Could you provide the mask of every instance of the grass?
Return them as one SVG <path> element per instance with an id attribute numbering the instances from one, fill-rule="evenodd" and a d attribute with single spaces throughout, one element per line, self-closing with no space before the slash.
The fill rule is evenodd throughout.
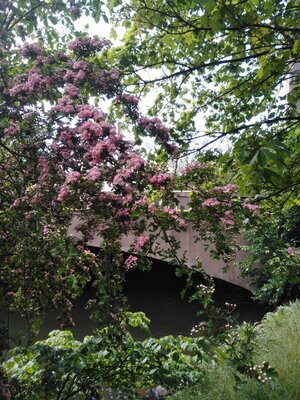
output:
<path id="1" fill-rule="evenodd" d="M 275 371 L 277 376 L 267 383 L 263 384 L 256 379 L 243 376 L 241 381 L 236 379 L 237 375 L 230 368 L 226 368 L 215 365 L 208 369 L 204 369 L 201 381 L 194 385 L 186 388 L 170 396 L 168 400 L 300 400 L 300 394 L 300 300 L 285 306 L 279 307 L 276 312 L 268 313 L 258 327 L 255 341 L 254 364 L 261 364 L 266 361 Z"/>

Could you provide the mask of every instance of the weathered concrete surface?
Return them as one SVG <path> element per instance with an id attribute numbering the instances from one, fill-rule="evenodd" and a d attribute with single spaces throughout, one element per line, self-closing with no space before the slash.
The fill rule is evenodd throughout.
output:
<path id="1" fill-rule="evenodd" d="M 191 224 L 188 224 L 186 231 L 182 232 L 171 232 L 180 243 L 182 247 L 178 253 L 179 258 L 185 253 L 188 266 L 191 266 L 197 264 L 197 260 L 201 260 L 205 272 L 212 276 L 237 285 L 249 290 L 251 290 L 250 284 L 251 282 L 249 278 L 241 277 L 240 276 L 238 268 L 234 265 L 231 266 L 227 272 L 223 272 L 224 263 L 222 261 L 213 259 L 210 255 L 209 249 L 205 250 L 203 242 L 199 241 L 195 243 L 194 239 L 194 235 Z M 133 235 L 131 235 L 122 238 L 122 250 L 125 252 L 130 252 L 131 245 L 133 244 L 135 239 Z M 80 237 L 75 228 L 80 224 L 80 216 L 75 214 L 72 223 L 69 229 L 69 234 L 76 237 Z M 180 192 L 177 194 L 181 204 L 184 208 L 188 206 L 188 196 L 187 192 Z M 101 248 L 101 236 L 95 236 L 89 243 L 90 246 Z M 236 261 L 240 261 L 246 257 L 246 253 L 242 251 L 238 251 L 236 254 Z M 158 242 L 162 248 L 166 249 L 166 243 L 162 240 Z M 160 258 L 154 254 L 151 258 L 158 259 Z"/>

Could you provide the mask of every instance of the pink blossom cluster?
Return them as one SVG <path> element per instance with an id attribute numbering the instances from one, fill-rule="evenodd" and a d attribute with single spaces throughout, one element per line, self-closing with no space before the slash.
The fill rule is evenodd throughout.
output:
<path id="1" fill-rule="evenodd" d="M 61 148 L 60 147 L 59 152 L 61 156 L 64 160 L 69 160 L 71 156 L 71 153 L 69 149 L 67 148 Z"/>
<path id="2" fill-rule="evenodd" d="M 287 249 L 287 253 L 292 256 L 296 256 L 298 255 L 298 251 L 294 248 L 292 247 L 288 247 Z"/>
<path id="3" fill-rule="evenodd" d="M 59 82 L 60 80 L 58 75 L 49 76 L 44 74 L 39 68 L 34 67 L 29 70 L 27 75 L 21 74 L 17 75 L 12 82 L 12 86 L 9 90 L 10 96 L 25 99 L 31 96 L 40 97 L 44 97 L 47 92 L 52 92 Z"/>
<path id="4" fill-rule="evenodd" d="M 19 123 L 11 120 L 10 119 L 8 127 L 4 129 L 4 134 L 8 136 L 15 135 L 20 133 L 20 128 Z"/>
<path id="5" fill-rule="evenodd" d="M 75 85 L 71 84 L 67 84 L 64 88 L 64 90 L 65 94 L 72 98 L 78 96 L 79 94 L 79 90 Z"/>
<path id="6" fill-rule="evenodd" d="M 172 219 L 178 223 L 181 228 L 186 229 L 187 225 L 186 221 L 181 217 L 178 210 L 173 208 L 169 206 L 165 206 L 164 208 L 163 206 L 163 211 L 168 214 L 171 218 Z"/>
<path id="7" fill-rule="evenodd" d="M 104 38 L 100 38 L 96 35 L 92 37 L 82 36 L 77 37 L 75 40 L 69 43 L 69 49 L 72 50 L 78 54 L 83 56 L 91 54 L 99 51 L 103 49 L 111 46 L 111 42 L 108 40 Z"/>
<path id="8" fill-rule="evenodd" d="M 79 61 L 75 61 L 72 65 L 73 70 L 77 70 L 86 71 L 88 70 L 89 66 L 88 62 L 83 60 L 77 60 Z"/>
<path id="9" fill-rule="evenodd" d="M 118 95 L 115 99 L 115 101 L 116 103 L 121 102 L 125 103 L 129 105 L 132 105 L 137 106 L 139 102 L 139 100 L 135 97 L 131 95 Z"/>
<path id="10" fill-rule="evenodd" d="M 259 210 L 259 206 L 254 204 L 249 203 L 249 199 L 248 201 L 246 200 L 243 204 L 243 206 L 244 208 L 254 212 L 258 212 Z"/>
<path id="11" fill-rule="evenodd" d="M 225 211 L 224 216 L 224 218 L 221 218 L 221 220 L 225 225 L 234 226 L 235 224 L 234 217 L 231 212 L 232 211 Z"/>
<path id="12" fill-rule="evenodd" d="M 34 62 L 34 66 L 27 70 L 27 74 L 18 74 L 11 80 L 9 92 L 10 96 L 25 100 L 30 96 L 35 98 L 40 97 L 44 98 L 46 94 L 57 94 L 63 88 L 66 97 L 64 100 L 59 99 L 58 103 L 53 109 L 59 112 L 68 113 L 73 112 L 72 108 L 67 108 L 70 103 L 69 99 L 76 98 L 82 86 L 88 84 L 92 94 L 104 93 L 110 96 L 115 94 L 119 87 L 119 73 L 116 69 L 104 70 L 100 66 L 81 60 L 76 61 L 73 63 L 70 55 L 57 53 L 52 56 L 42 56 L 40 51 Z M 105 46 L 109 42 L 104 39 L 99 39 L 93 38 L 78 38 L 79 42 L 86 43 L 90 43 L 91 48 Z M 25 53 L 34 47 L 27 45 L 23 48 Z M 64 83 L 68 84 L 64 87 Z M 46 67 L 51 66 L 51 68 Z"/>
<path id="13" fill-rule="evenodd" d="M 117 70 L 113 69 L 108 71 L 99 69 L 99 68 L 94 66 L 91 74 L 90 83 L 92 86 L 92 90 L 93 88 L 96 93 L 99 92 L 104 93 L 110 96 L 114 94 L 118 91 L 120 85 L 119 78 L 119 73 Z"/>
<path id="14" fill-rule="evenodd" d="M 68 95 L 65 95 L 57 100 L 57 102 L 52 108 L 53 111 L 64 114 L 74 114 L 76 110 L 75 105 L 73 98 Z"/>
<path id="15" fill-rule="evenodd" d="M 159 186 L 164 185 L 172 181 L 172 175 L 169 173 L 159 173 L 154 175 L 153 175 L 149 180 L 151 184 L 156 185 L 154 186 Z"/>
<path id="16" fill-rule="evenodd" d="M 120 209 L 115 212 L 115 218 L 119 218 L 128 217 L 130 216 L 130 209 L 125 207 Z"/>
<path id="17" fill-rule="evenodd" d="M 221 204 L 219 200 L 215 198 L 210 198 L 206 199 L 206 200 L 202 202 L 202 206 L 205 207 L 210 207 L 219 206 L 217 205 Z"/>
<path id="18" fill-rule="evenodd" d="M 38 160 L 38 166 L 40 174 L 39 182 L 44 182 L 47 178 L 49 174 L 49 162 L 46 156 L 40 156 Z"/>
<path id="19" fill-rule="evenodd" d="M 27 112 L 22 115 L 22 119 L 25 120 L 29 119 L 35 115 L 37 113 L 34 111 L 30 111 L 28 112 Z"/>
<path id="20" fill-rule="evenodd" d="M 99 179 L 101 177 L 101 173 L 98 167 L 96 166 L 93 167 L 89 170 L 87 175 L 87 179 L 91 181 L 95 181 Z"/>
<path id="21" fill-rule="evenodd" d="M 75 135 L 76 133 L 74 129 L 70 128 L 64 128 L 59 134 L 59 140 L 65 145 L 66 145 L 71 148 L 74 146 L 74 141 Z"/>
<path id="22" fill-rule="evenodd" d="M 136 153 L 131 153 L 127 161 L 127 169 L 132 170 L 139 170 L 145 166 L 146 162 L 142 156 L 140 154 Z"/>
<path id="23" fill-rule="evenodd" d="M 214 193 L 215 192 L 229 193 L 232 192 L 237 191 L 239 188 L 239 186 L 235 184 L 228 184 L 223 186 L 218 186 L 213 189 Z"/>
<path id="24" fill-rule="evenodd" d="M 97 143 L 92 149 L 90 153 L 94 164 L 98 164 L 99 163 L 105 159 L 110 155 L 112 155 L 116 152 L 117 148 L 117 141 L 113 138 L 110 137 L 108 140 Z"/>
<path id="25" fill-rule="evenodd" d="M 88 104 L 83 104 L 85 105 L 78 105 L 76 106 L 76 110 L 78 118 L 84 119 L 88 119 L 91 118 L 95 120 L 93 121 L 99 122 L 103 120 L 106 116 L 107 115 L 96 107 Z"/>
<path id="26" fill-rule="evenodd" d="M 125 194 L 125 196 L 124 194 L 120 200 L 120 204 L 127 206 L 131 204 L 132 202 L 133 204 L 133 196 L 130 194 Z"/>
<path id="27" fill-rule="evenodd" d="M 74 17 L 79 18 L 81 14 L 80 9 L 79 7 L 75 6 L 71 6 L 70 8 L 70 12 Z"/>
<path id="28" fill-rule="evenodd" d="M 138 259 L 136 256 L 130 255 L 125 261 L 124 266 L 126 271 L 128 271 L 134 267 L 137 263 Z"/>
<path id="29" fill-rule="evenodd" d="M 157 207 L 152 203 L 151 202 L 148 206 L 148 211 L 150 215 L 155 215 L 155 214 L 157 211 Z"/>
<path id="30" fill-rule="evenodd" d="M 19 52 L 23 57 L 28 58 L 35 58 L 40 55 L 44 52 L 44 49 L 40 44 L 36 43 L 31 43 L 25 42 L 21 48 L 20 46 Z"/>
<path id="31" fill-rule="evenodd" d="M 156 117 L 152 118 L 140 117 L 137 121 L 139 126 L 149 132 L 154 136 L 155 136 L 159 139 L 164 141 L 168 141 L 169 139 L 169 129 L 164 125 L 160 119 Z"/>
<path id="32" fill-rule="evenodd" d="M 192 163 L 183 168 L 182 171 L 183 174 L 188 174 L 193 171 L 202 169 L 206 169 L 209 168 L 209 164 L 207 163 L 202 163 L 198 161 L 196 161 Z"/>
<path id="33" fill-rule="evenodd" d="M 51 226 L 49 225 L 44 225 L 43 232 L 44 235 L 47 236 L 49 234 L 51 230 Z"/>
<path id="34" fill-rule="evenodd" d="M 137 240 L 135 244 L 134 249 L 136 251 L 140 251 L 144 246 L 148 244 L 150 239 L 149 238 L 149 237 L 144 235 L 140 235 L 137 239 Z"/>
<path id="35" fill-rule="evenodd" d="M 13 202 L 12 207 L 18 207 L 20 204 L 25 203 L 29 201 L 29 197 L 27 196 L 23 196 L 19 198 L 18 198 Z"/>
<path id="36" fill-rule="evenodd" d="M 140 128 L 150 133 L 150 136 L 154 137 L 165 149 L 168 153 L 174 156 L 177 152 L 177 147 L 175 143 L 171 143 L 170 140 L 169 129 L 164 125 L 160 119 L 155 117 L 151 118 L 141 117 L 137 119 L 137 123 Z"/>
<path id="37" fill-rule="evenodd" d="M 78 171 L 73 171 L 69 173 L 66 178 L 65 183 L 66 185 L 70 184 L 74 184 L 75 183 L 80 179 L 81 175 Z"/>
<path id="38" fill-rule="evenodd" d="M 77 128 L 80 133 L 80 138 L 82 142 L 91 142 L 92 138 L 95 135 L 97 137 L 101 136 L 102 132 L 102 129 L 98 126 L 96 126 L 93 122 L 89 121 L 85 121 L 85 122 L 78 126 Z"/>
<path id="39" fill-rule="evenodd" d="M 70 191 L 68 187 L 66 186 L 62 186 L 59 192 L 57 199 L 58 201 L 63 202 L 70 193 Z"/>
<path id="40" fill-rule="evenodd" d="M 143 198 L 139 199 L 136 201 L 135 202 L 134 208 L 136 209 L 140 207 L 144 207 L 147 206 L 148 208 L 148 199 L 145 197 L 141 197 Z"/>

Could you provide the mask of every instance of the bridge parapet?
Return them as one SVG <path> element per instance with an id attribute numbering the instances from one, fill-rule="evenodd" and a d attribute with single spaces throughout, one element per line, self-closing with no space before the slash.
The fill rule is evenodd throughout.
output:
<path id="1" fill-rule="evenodd" d="M 235 261 L 225 273 L 223 269 L 225 264 L 222 260 L 217 260 L 212 258 L 209 250 L 213 250 L 213 246 L 210 246 L 206 251 L 204 242 L 202 240 L 195 242 L 194 238 L 194 234 L 191 223 L 188 223 L 186 231 L 175 232 L 177 231 L 169 231 L 181 245 L 178 254 L 179 259 L 185 254 L 188 266 L 196 265 L 198 261 L 196 260 L 201 260 L 204 271 L 208 274 L 214 277 L 239 286 L 251 291 L 251 280 L 248 278 L 240 276 L 240 272 L 235 263 L 241 261 L 246 258 L 247 253 L 243 251 L 237 251 L 235 257 Z M 122 251 L 130 253 L 133 245 L 136 239 L 135 235 L 127 235 L 122 238 Z M 70 235 L 80 238 L 80 234 L 75 228 L 81 224 L 80 214 L 74 214 L 74 216 L 70 227 L 68 231 Z M 176 192 L 179 200 L 179 207 L 188 208 L 189 198 L 189 192 Z M 95 235 L 93 239 L 88 244 L 93 247 L 101 248 L 102 239 L 100 235 Z M 168 245 L 165 241 L 158 239 L 158 243 L 161 248 L 166 250 L 168 249 Z M 151 257 L 155 259 L 160 259 L 159 255 L 153 254 Z"/>

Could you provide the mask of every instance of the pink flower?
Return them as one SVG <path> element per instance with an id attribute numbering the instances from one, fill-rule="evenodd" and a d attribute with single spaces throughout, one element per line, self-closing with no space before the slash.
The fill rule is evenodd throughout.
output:
<path id="1" fill-rule="evenodd" d="M 67 196 L 68 196 L 70 192 L 67 186 L 62 186 L 59 193 L 57 200 L 60 201 L 64 201 Z"/>
<path id="2" fill-rule="evenodd" d="M 134 153 L 133 152 L 130 156 L 130 158 L 127 162 L 127 167 L 135 170 L 139 169 L 145 165 L 145 161 L 141 156 L 141 155 Z"/>
<path id="3" fill-rule="evenodd" d="M 69 70 L 65 73 L 65 74 L 63 78 L 65 81 L 69 81 L 70 79 L 74 78 L 75 75 L 73 71 Z"/>
<path id="4" fill-rule="evenodd" d="M 65 94 L 66 94 L 71 97 L 76 97 L 79 93 L 79 91 L 77 87 L 72 84 L 67 84 L 64 88 L 64 90 Z"/>
<path id="5" fill-rule="evenodd" d="M 124 267 L 125 265 L 125 270 L 127 271 L 134 267 L 136 264 L 138 260 L 139 259 L 135 256 L 131 255 L 125 260 Z"/>
<path id="6" fill-rule="evenodd" d="M 139 207 L 142 207 L 148 205 L 148 201 L 146 197 L 144 197 L 140 199 L 135 202 L 134 207 L 135 209 Z"/>
<path id="7" fill-rule="evenodd" d="M 227 184 L 227 185 L 215 187 L 212 191 L 219 192 L 227 193 L 235 191 L 239 189 L 239 186 L 234 184 Z"/>
<path id="8" fill-rule="evenodd" d="M 71 184 L 76 183 L 81 176 L 81 174 L 80 173 L 76 171 L 73 171 L 69 173 L 66 178 L 65 183 L 66 184 Z"/>
<path id="9" fill-rule="evenodd" d="M 43 83 L 43 77 L 37 72 L 33 72 L 35 73 L 30 74 L 28 78 L 27 86 L 27 90 L 31 93 L 35 92 Z"/>
<path id="10" fill-rule="evenodd" d="M 250 204 L 249 202 L 245 201 L 243 205 L 243 207 L 251 211 L 256 212 L 259 210 L 259 206 L 258 205 Z"/>
<path id="11" fill-rule="evenodd" d="M 16 207 L 25 202 L 29 201 L 29 200 L 28 196 L 23 196 L 15 200 L 12 206 L 15 207 Z"/>
<path id="12" fill-rule="evenodd" d="M 156 213 L 157 209 L 157 207 L 153 204 L 149 204 L 148 207 L 148 212 L 153 215 Z"/>
<path id="13" fill-rule="evenodd" d="M 94 163 L 99 163 L 101 160 L 101 158 L 106 149 L 106 147 L 104 143 L 97 143 L 93 149 L 92 148 L 91 155 Z"/>
<path id="14" fill-rule="evenodd" d="M 170 215 L 172 215 L 172 216 L 177 214 L 177 210 L 169 206 L 165 206 L 163 209 L 163 211 Z"/>
<path id="15" fill-rule="evenodd" d="M 31 58 L 35 58 L 40 55 L 41 55 L 44 49 L 38 44 L 36 43 L 31 43 L 25 42 L 21 48 L 20 47 L 19 53 L 24 57 Z"/>
<path id="16" fill-rule="evenodd" d="M 137 98 L 131 95 L 118 95 L 115 100 L 116 103 L 121 102 L 128 103 L 134 105 L 138 105 L 139 101 Z"/>
<path id="17" fill-rule="evenodd" d="M 74 136 L 72 131 L 70 130 L 63 130 L 60 134 L 59 139 L 62 143 L 67 144 L 67 145 L 72 147 L 73 143 L 73 136 Z"/>
<path id="18" fill-rule="evenodd" d="M 83 70 L 79 70 L 75 77 L 76 82 L 77 81 L 81 81 L 84 80 L 85 76 L 85 72 Z"/>
<path id="19" fill-rule="evenodd" d="M 110 70 L 109 73 L 110 71 L 110 76 L 112 80 L 118 80 L 120 75 L 118 71 L 116 70 Z"/>
<path id="20" fill-rule="evenodd" d="M 92 38 L 83 36 L 79 36 L 81 37 L 77 37 L 74 41 L 70 42 L 69 46 L 68 46 L 70 50 L 73 50 L 78 53 L 83 55 L 88 54 L 92 52 L 98 51 L 105 47 L 110 47 L 111 43 L 111 42 L 106 39 L 102 39 L 97 36 L 93 36 Z"/>
<path id="21" fill-rule="evenodd" d="M 88 172 L 87 176 L 88 180 L 93 181 L 97 180 L 101 175 L 101 173 L 98 167 L 94 166 L 96 167 L 91 168 Z"/>
<path id="22" fill-rule="evenodd" d="M 23 113 L 22 119 L 28 119 L 35 115 L 35 112 L 33 111 L 29 112 L 28 112 L 24 114 Z"/>
<path id="23" fill-rule="evenodd" d="M 74 70 L 83 70 L 85 71 L 88 67 L 88 63 L 85 61 L 82 60 L 74 62 L 73 67 Z"/>
<path id="24" fill-rule="evenodd" d="M 4 129 L 4 134 L 7 135 L 14 135 L 19 133 L 20 132 L 20 128 L 18 123 L 14 121 L 9 121 L 9 125 L 8 127 Z"/>
<path id="25" fill-rule="evenodd" d="M 186 220 L 178 216 L 175 219 L 178 223 L 181 228 L 185 230 L 187 229 L 187 224 Z"/>
<path id="26" fill-rule="evenodd" d="M 57 143 L 53 143 L 51 146 L 52 149 L 56 154 L 59 150 L 59 145 Z"/>
<path id="27" fill-rule="evenodd" d="M 40 181 L 43 182 L 45 181 L 49 173 L 49 166 L 48 159 L 44 156 L 40 156 L 38 161 L 38 165 L 40 173 Z"/>
<path id="28" fill-rule="evenodd" d="M 60 154 L 61 152 L 61 156 L 65 159 L 69 159 L 71 154 L 70 155 L 70 151 L 67 149 L 61 149 Z"/>
<path id="29" fill-rule="evenodd" d="M 296 256 L 297 254 L 296 248 L 295 250 L 293 247 L 288 247 L 287 252 L 288 254 L 292 256 Z"/>
<path id="30" fill-rule="evenodd" d="M 159 173 L 159 174 L 152 176 L 149 181 L 153 184 L 156 185 L 161 185 L 172 180 L 172 175 L 168 173 Z"/>
<path id="31" fill-rule="evenodd" d="M 49 234 L 48 233 L 50 232 L 50 226 L 49 225 L 45 225 L 43 229 L 43 232 L 45 236 Z"/>
<path id="32" fill-rule="evenodd" d="M 137 240 L 136 245 L 135 243 L 134 250 L 136 251 L 140 251 L 145 245 L 149 243 L 149 237 L 144 235 L 142 235 L 138 237 Z"/>
<path id="33" fill-rule="evenodd" d="M 26 91 L 26 88 L 25 84 L 21 83 L 19 84 L 17 84 L 12 87 L 9 91 L 10 96 L 15 96 L 22 92 L 22 91 Z"/>
<path id="34" fill-rule="evenodd" d="M 193 171 L 201 169 L 205 169 L 209 167 L 209 164 L 207 163 L 201 163 L 198 161 L 197 161 L 193 163 L 188 165 L 182 169 L 182 173 L 185 174 L 187 174 Z"/>
<path id="35" fill-rule="evenodd" d="M 202 206 L 205 207 L 211 207 L 216 206 L 220 204 L 220 200 L 219 202 L 216 198 L 210 198 L 208 199 L 203 202 L 202 201 Z"/>

